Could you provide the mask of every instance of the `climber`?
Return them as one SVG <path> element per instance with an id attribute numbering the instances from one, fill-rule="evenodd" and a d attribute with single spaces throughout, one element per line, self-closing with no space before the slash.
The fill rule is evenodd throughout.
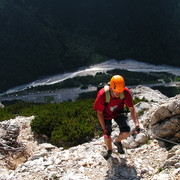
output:
<path id="1" fill-rule="evenodd" d="M 114 144 L 117 148 L 117 149 L 120 154 L 124 154 L 125 153 L 121 142 L 122 140 L 127 138 L 130 134 L 130 127 L 127 122 L 127 117 L 126 113 L 123 112 L 125 106 L 129 108 L 131 116 L 135 124 L 137 130 L 138 129 L 139 131 L 139 124 L 138 117 L 133 104 L 132 97 L 130 91 L 125 85 L 124 78 L 119 75 L 115 75 L 111 78 L 108 91 L 106 87 L 103 88 L 98 91 L 96 99 L 94 103 L 93 109 L 97 112 L 97 116 L 103 131 L 104 135 L 104 140 L 107 148 L 107 152 L 104 153 L 103 156 L 106 160 L 110 158 L 112 153 L 112 141 L 111 137 L 112 127 L 112 118 L 116 122 L 118 126 L 120 131 L 119 135 L 115 138 Z M 108 103 L 106 99 L 107 97 L 107 91 L 110 95 L 110 98 Z"/>

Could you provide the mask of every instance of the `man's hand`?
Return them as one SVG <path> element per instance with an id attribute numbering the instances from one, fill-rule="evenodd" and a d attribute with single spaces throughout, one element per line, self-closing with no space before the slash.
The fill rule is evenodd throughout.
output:
<path id="1" fill-rule="evenodd" d="M 109 130 L 105 129 L 104 131 L 103 129 L 103 135 L 105 138 L 109 138 L 110 137 Z"/>
<path id="2" fill-rule="evenodd" d="M 140 132 L 140 127 L 138 126 L 136 126 L 134 133 L 135 134 L 139 134 Z"/>

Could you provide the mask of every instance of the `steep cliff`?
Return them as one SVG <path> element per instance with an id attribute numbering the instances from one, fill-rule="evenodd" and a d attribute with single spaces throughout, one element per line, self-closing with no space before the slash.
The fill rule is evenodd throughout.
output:
<path id="1" fill-rule="evenodd" d="M 1 166 L 0 175 L 0 180 L 12 180 L 21 179 L 25 180 L 32 179 L 41 180 L 45 179 L 80 180 L 95 180 L 99 179 L 104 180 L 133 180 L 137 179 L 166 180 L 176 180 L 180 178 L 180 152 L 179 148 L 180 126 L 180 96 L 178 95 L 172 98 L 168 98 L 159 92 L 143 86 L 139 86 L 131 90 L 133 96 L 146 101 L 138 103 L 135 107 L 139 115 L 139 119 L 141 127 L 141 132 L 137 135 L 133 134 L 134 127 L 131 118 L 128 119 L 133 133 L 125 140 L 122 141 L 125 148 L 125 155 L 119 155 L 115 147 L 111 158 L 107 162 L 102 156 L 102 152 L 105 151 L 105 145 L 102 137 L 97 139 L 94 139 L 90 142 L 68 149 L 58 148 L 46 142 L 46 138 L 42 136 L 39 138 L 31 131 L 30 124 L 31 120 L 35 117 L 19 117 L 6 121 L 0 122 L 0 138 L 2 143 L 0 145 L 1 152 L 0 157 L 0 162 Z M 118 129 L 114 123 L 112 137 L 115 138 L 118 132 Z M 15 150 L 11 145 L 13 141 L 17 145 Z M 3 147 L 6 151 L 2 151 Z M 8 154 L 4 152 L 9 152 Z"/>

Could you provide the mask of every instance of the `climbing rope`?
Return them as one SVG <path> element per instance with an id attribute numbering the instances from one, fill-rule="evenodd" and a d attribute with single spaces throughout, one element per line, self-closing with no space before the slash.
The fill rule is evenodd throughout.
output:
<path id="1" fill-rule="evenodd" d="M 177 143 L 163 138 L 162 138 L 155 135 L 151 135 L 154 137 L 163 141 L 165 141 L 176 145 L 180 145 L 180 143 Z"/>
<path id="2" fill-rule="evenodd" d="M 148 136 L 152 136 L 157 139 L 168 142 L 169 143 L 177 145 L 180 145 L 180 143 L 177 143 L 163 138 L 155 135 L 153 134 L 148 134 L 148 132 L 144 129 L 140 131 L 144 133 Z"/>

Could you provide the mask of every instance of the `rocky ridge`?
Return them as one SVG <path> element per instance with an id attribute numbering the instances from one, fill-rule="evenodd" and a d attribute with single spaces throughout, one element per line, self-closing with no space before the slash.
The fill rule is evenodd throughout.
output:
<path id="1" fill-rule="evenodd" d="M 104 142 L 102 137 L 69 149 L 58 148 L 48 143 L 37 138 L 31 130 L 30 123 L 34 117 L 19 117 L 6 121 L 0 122 L 0 140 L 8 145 L 8 141 L 11 140 L 19 144 L 19 147 L 24 147 L 23 151 L 19 150 L 19 152 L 15 154 L 11 153 L 10 156 L 5 157 L 5 154 L 1 153 L 0 156 L 0 180 L 17 180 L 21 179 L 26 180 L 51 180 L 55 179 L 70 180 L 134 180 L 138 179 L 151 180 L 178 180 L 180 177 L 180 147 L 179 143 L 180 131 L 180 94 L 173 98 L 169 98 L 163 95 L 159 92 L 143 86 L 139 86 L 131 90 L 133 97 L 136 97 L 140 99 L 146 99 L 146 102 L 140 102 L 135 107 L 139 115 L 139 119 L 142 131 L 137 135 L 133 135 L 134 127 L 133 122 L 130 118 L 129 122 L 132 129 L 132 135 L 122 142 L 125 148 L 125 155 L 119 155 L 115 147 L 111 158 L 107 162 L 102 156 L 102 152 L 106 150 Z M 114 123 L 113 126 L 114 130 L 112 136 L 114 139 L 118 133 L 118 129 Z"/>

